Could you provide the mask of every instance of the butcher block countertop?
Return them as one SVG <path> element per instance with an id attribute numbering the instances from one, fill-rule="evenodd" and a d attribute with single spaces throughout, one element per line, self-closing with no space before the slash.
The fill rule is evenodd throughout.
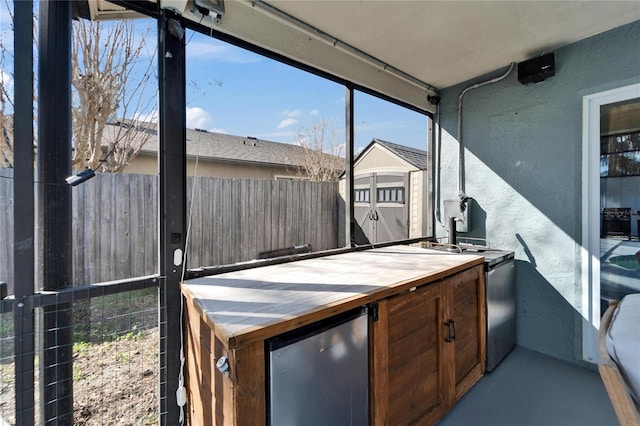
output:
<path id="1" fill-rule="evenodd" d="M 392 246 L 383 248 L 345 253 L 232 272 L 185 281 L 181 286 L 187 302 L 195 307 L 223 344 L 229 349 L 235 349 L 254 342 L 270 338 L 274 336 L 410 289 L 415 286 L 433 282 L 482 263 L 484 257 L 470 254 L 454 254 L 435 250 L 404 246 Z"/>

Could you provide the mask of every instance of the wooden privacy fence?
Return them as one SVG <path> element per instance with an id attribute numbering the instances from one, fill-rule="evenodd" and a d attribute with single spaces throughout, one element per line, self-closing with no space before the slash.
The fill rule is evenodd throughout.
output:
<path id="1" fill-rule="evenodd" d="M 314 251 L 337 248 L 343 240 L 339 235 L 339 204 L 338 183 L 291 180 L 254 180 L 199 177 L 195 178 L 189 177 L 187 192 L 187 216 L 191 221 L 186 263 L 189 268 L 233 263 L 257 258 L 259 253 L 309 243 Z M 73 188 L 73 284 L 80 285 L 151 274 L 157 272 L 158 178 L 154 175 L 124 174 L 99 174 L 94 178 Z M 13 282 L 13 207 L 12 170 L 0 169 L 0 281 Z"/>
<path id="2" fill-rule="evenodd" d="M 0 281 L 13 283 L 13 244 L 14 238 L 13 231 L 14 227 L 13 214 L 13 186 L 12 182 L 13 174 L 13 169 L 8 169 L 0 168 Z M 9 294 L 13 293 L 11 288 Z"/>

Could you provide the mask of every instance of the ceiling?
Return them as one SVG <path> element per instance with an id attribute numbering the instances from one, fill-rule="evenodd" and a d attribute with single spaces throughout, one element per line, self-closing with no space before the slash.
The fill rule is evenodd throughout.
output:
<path id="1" fill-rule="evenodd" d="M 329 34 L 378 58 L 438 88 L 444 88 L 501 68 L 539 55 L 545 52 L 636 20 L 640 19 L 640 1 L 379 1 L 363 1 L 269 0 L 270 4 Z"/>
<path id="2" fill-rule="evenodd" d="M 186 18 L 238 38 L 401 101 L 422 110 L 433 111 L 434 107 L 427 100 L 427 96 L 447 87 L 505 68 L 512 62 L 520 62 L 559 47 L 640 19 L 640 1 L 517 1 L 343 0 L 224 0 L 225 13 L 218 19 L 199 14 L 192 4 L 218 3 L 220 0 L 160 0 L 160 5 L 176 7 Z M 92 17 L 99 17 L 101 8 L 108 12 L 108 2 L 104 0 L 89 0 Z"/>

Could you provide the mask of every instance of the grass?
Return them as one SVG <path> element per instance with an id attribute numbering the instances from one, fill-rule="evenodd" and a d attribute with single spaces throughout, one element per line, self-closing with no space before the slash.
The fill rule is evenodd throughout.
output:
<path id="1" fill-rule="evenodd" d="M 106 419 L 118 418 L 126 424 L 157 424 L 156 395 L 158 344 L 158 300 L 156 287 L 102 296 L 86 300 L 79 300 L 73 303 L 73 369 L 74 391 L 74 410 L 77 424 L 103 424 Z M 14 344 L 15 340 L 14 312 L 0 312 L 0 414 L 7 419 L 14 418 L 15 386 Z M 36 333 L 40 334 L 40 312 L 36 311 L 35 323 Z M 36 353 L 34 368 L 37 372 L 39 358 Z M 129 382 L 132 376 L 137 386 L 131 387 Z"/>
<path id="2" fill-rule="evenodd" d="M 114 294 L 74 303 L 74 341 L 81 341 L 98 343 L 117 340 L 127 336 L 133 339 L 135 334 L 153 327 L 157 326 L 157 289 L 151 288 L 124 293 Z"/>

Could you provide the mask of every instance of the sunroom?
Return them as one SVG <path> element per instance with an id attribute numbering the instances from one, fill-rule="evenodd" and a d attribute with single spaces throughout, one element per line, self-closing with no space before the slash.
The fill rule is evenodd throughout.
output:
<path id="1" fill-rule="evenodd" d="M 15 2 L 6 5 L 11 17 L 12 62 L 3 62 L 2 83 L 12 108 L 3 110 L 3 127 L 11 128 L 11 157 L 0 171 L 3 199 L 0 280 L 8 282 L 2 303 L 2 420 L 8 424 L 271 424 L 613 424 L 619 420 L 597 371 L 599 322 L 610 301 L 640 292 L 640 43 L 640 3 L 625 1 L 402 1 L 164 0 Z M 95 164 L 79 171 L 72 162 L 81 140 L 76 132 L 74 33 L 81 22 L 113 22 L 127 19 L 147 22 L 157 86 L 154 136 L 158 142 L 157 174 L 102 173 L 122 150 L 117 141 L 98 146 Z M 221 99 L 219 108 L 239 117 L 238 130 L 222 131 L 244 137 L 243 146 L 258 150 L 276 133 L 247 136 L 252 124 L 273 112 L 269 100 L 295 93 L 310 99 L 325 90 L 341 100 L 335 145 L 344 148 L 344 188 L 336 181 L 315 183 L 297 170 L 281 181 L 206 177 L 198 174 L 199 157 L 188 149 L 203 128 L 187 132 L 193 99 Z M 408 128 L 429 160 L 426 172 L 405 190 L 422 192 L 420 209 L 403 205 L 409 196 L 378 201 L 419 215 L 422 229 L 389 241 L 355 241 L 361 225 L 355 210 L 369 207 L 354 189 L 354 165 L 360 138 L 394 140 L 365 131 L 397 108 L 420 125 Z M 277 64 L 217 81 L 212 67 L 209 79 L 193 84 L 196 64 L 217 50 L 204 45 L 220 42 Z M 506 293 L 490 298 L 494 255 L 509 267 Z M 500 332 L 511 333 L 507 347 L 491 367 L 489 361 Z M 302 108 L 283 110 L 279 130 L 301 118 Z M 155 407 L 143 415 L 122 416 L 145 398 Z M 297 86 L 287 73 L 291 69 L 314 78 Z M 144 122 L 146 117 L 119 109 L 116 115 Z M 390 109 L 378 115 L 363 106 L 370 102 Z M 314 140 L 316 126 L 292 143 Z M 146 379 L 153 383 L 150 393 L 135 393 Z M 371 224 L 383 213 L 373 208 L 365 214 Z M 86 382 L 100 383 L 103 390 L 87 391 Z M 117 389 L 124 406 L 107 398 Z M 78 367 L 88 358 L 98 371 Z M 151 336 L 152 348 L 142 348 L 143 337 Z"/>

